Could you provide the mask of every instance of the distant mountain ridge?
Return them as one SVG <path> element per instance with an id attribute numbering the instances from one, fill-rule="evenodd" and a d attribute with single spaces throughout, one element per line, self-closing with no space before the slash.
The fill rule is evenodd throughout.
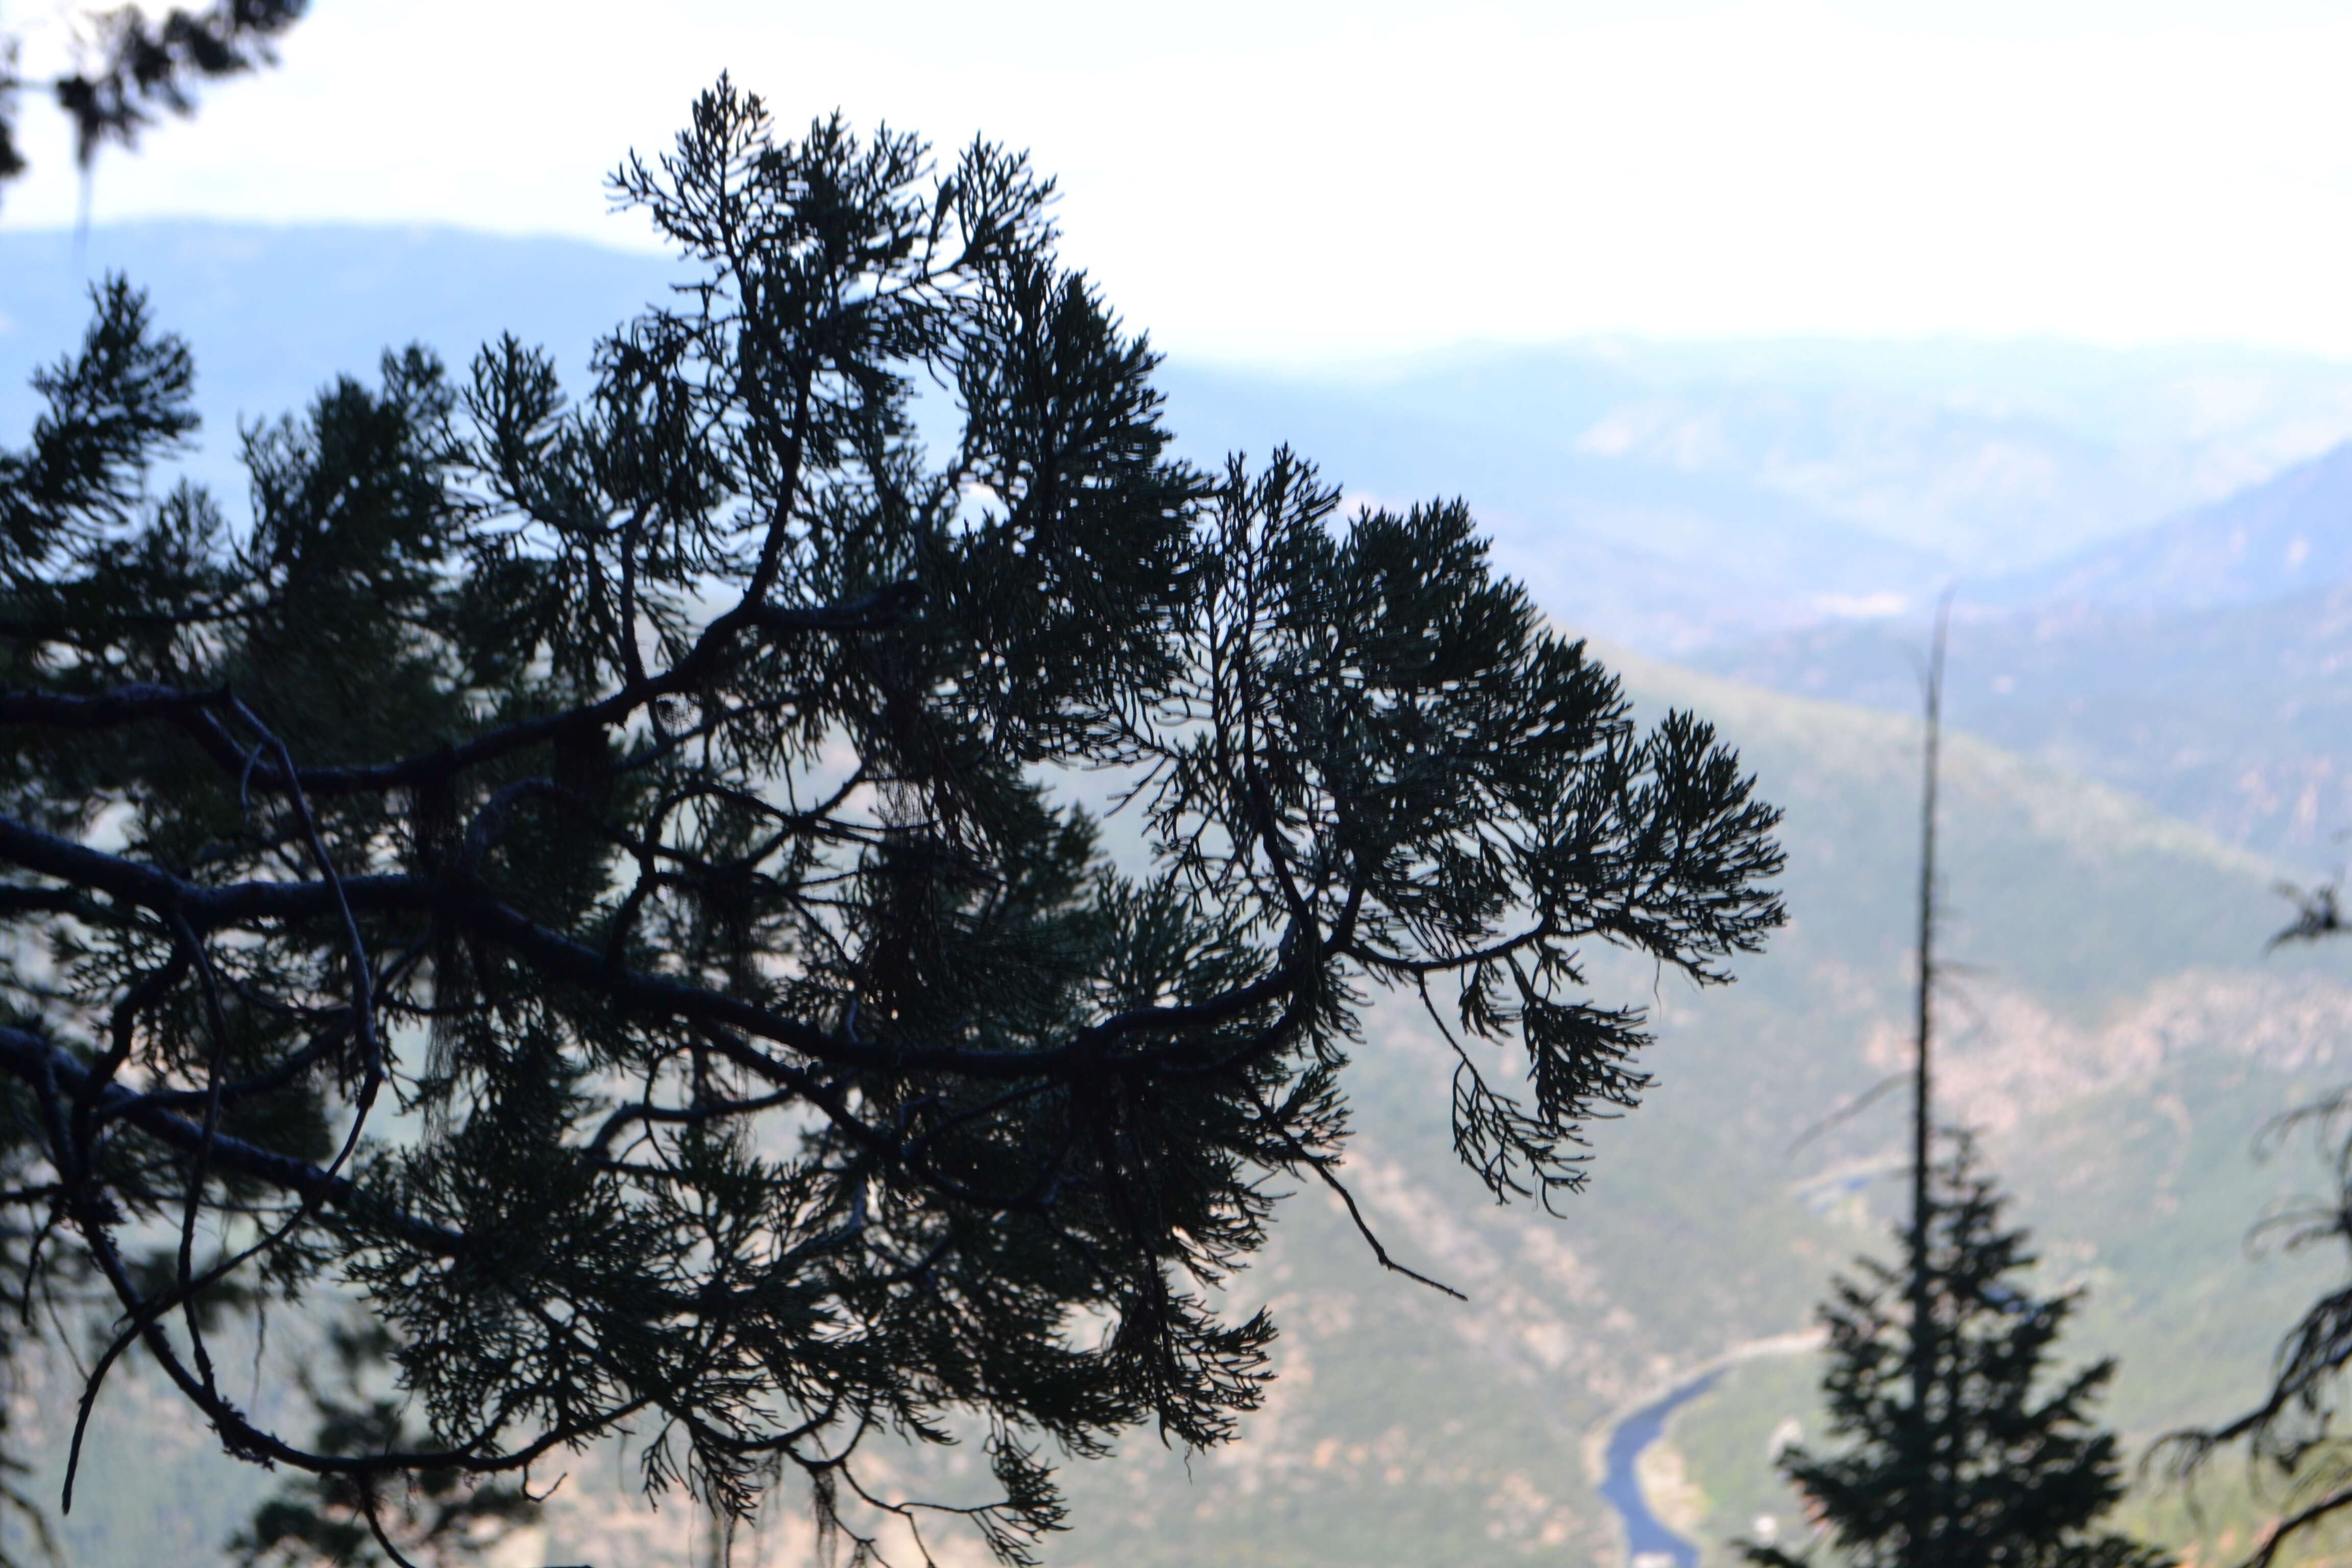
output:
<path id="1" fill-rule="evenodd" d="M 549 350 L 568 382 L 577 385 L 596 335 L 630 318 L 678 274 L 671 259 L 556 239 L 494 237 L 446 228 L 318 225 L 284 226 L 157 221 L 94 227 L 83 240 L 67 232 L 0 232 L 0 444 L 19 444 L 39 407 L 26 377 L 73 346 L 89 317 L 89 289 L 95 279 L 116 270 L 148 292 L 156 324 L 188 340 L 194 355 L 203 431 L 187 472 L 232 500 L 244 493 L 236 457 L 239 423 L 295 413 L 336 375 L 374 378 L 382 353 L 421 342 L 462 374 L 478 347 L 505 332 Z"/>
<path id="2" fill-rule="evenodd" d="M 2341 836 L 2352 824 L 2352 581 L 2288 597 L 2192 609 L 2150 609 L 2077 602 L 1998 612 L 1962 600 L 1950 633 L 1945 710 L 1950 723 L 2053 766 L 2126 790 L 2225 839 L 2326 876 L 2345 857 Z M 1867 623 L 1827 624 L 1696 657 L 1698 665 L 1759 687 L 1907 712 L 1917 710 L 1924 620 L 1916 616 Z"/>
<path id="3" fill-rule="evenodd" d="M 1865 343 L 1805 340 L 1679 343 L 1598 339 L 1533 347 L 1465 347 L 1391 362 L 1289 374 L 1174 361 L 1160 373 L 1180 450 L 1207 464 L 1287 441 L 1355 496 L 1391 503 L 1462 495 L 1549 612 L 1653 653 L 1671 655 L 1923 601 L 1942 580 L 2024 567 L 2211 499 L 2352 435 L 2352 364 L 2237 349 L 2113 350 L 2035 342 Z M 505 331 L 547 348 L 575 385 L 594 339 L 662 293 L 679 268 L 661 255 L 449 230 L 152 222 L 70 233 L 0 230 L 0 443 L 19 441 L 36 409 L 25 376 L 68 347 L 83 322 L 89 278 L 117 267 L 152 292 L 158 321 L 194 343 L 207 443 L 187 468 L 237 508 L 237 422 L 295 410 L 331 375 L 372 375 L 381 350 L 422 341 L 461 371 L 478 345 Z"/>
<path id="4" fill-rule="evenodd" d="M 2049 342 L 1763 340 L 1683 343 L 1595 338 L 1548 345 L 1466 347 L 1403 361 L 1250 379 L 1297 405 L 1330 395 L 1430 425 L 1468 428 L 1609 462 L 1621 473 L 1678 474 L 1738 483 L 1881 540 L 1942 558 L 1972 576 L 2041 564 L 2251 485 L 2352 435 L 2351 365 L 2252 350 L 2185 347 L 2118 350 Z"/>
<path id="5" fill-rule="evenodd" d="M 2280 598 L 2352 580 L 2352 442 L 2345 442 L 2245 489 L 2121 537 L 2105 541 L 2039 570 L 1999 577 L 1982 585 L 1979 595 L 1997 602 L 2049 605 L 2082 604 L 2147 609 L 2201 608 Z"/>
<path id="6" fill-rule="evenodd" d="M 1953 723 L 2053 765 L 2127 790 L 2231 841 L 2328 875 L 2344 858 L 2343 837 L 2352 827 L 2352 443 L 2343 444 L 2242 490 L 2031 572 L 1959 584 L 1948 671 L 1947 711 Z M 1923 615 L 1825 622 L 1691 654 L 1693 663 L 1761 687 L 1906 711 L 1916 710 Z"/>
<path id="7" fill-rule="evenodd" d="M 2339 650 L 2325 588 L 2352 576 L 2352 447 L 2336 446 L 2218 500 L 2202 500 L 2219 476 L 2352 432 L 2352 367 L 2231 353 L 2119 353 L 2048 345 L 1592 342 L 1481 349 L 1303 375 L 1171 362 L 1160 373 L 1178 450 L 1205 466 L 1290 443 L 1354 499 L 1392 505 L 1461 495 L 1540 605 L 1566 625 L 1782 689 L 1908 710 L 1915 700 L 1908 657 L 1928 595 L 1956 575 L 1963 585 L 1953 712 L 2004 743 L 2138 794 L 2231 839 L 2311 863 L 2326 862 L 2352 815 L 2352 700 L 2329 684 Z M 157 321 L 194 345 L 205 443 L 184 467 L 237 513 L 245 480 L 236 460 L 239 423 L 293 411 L 335 374 L 372 375 L 383 348 L 425 342 L 461 374 L 477 345 L 505 331 L 545 347 L 575 387 L 596 338 L 663 295 L 679 266 L 664 256 L 432 228 L 288 227 L 161 222 L 68 233 L 0 232 L 0 444 L 20 442 L 37 408 L 26 377 L 79 335 L 91 276 L 117 268 L 151 290 Z M 1987 560 L 2033 556 L 2095 524 L 2108 538 L 2007 576 L 1980 569 Z M 1979 612 L 2031 607 L 2033 615 L 1996 628 Z M 2110 524 L 2137 507 L 2150 521 L 2120 534 Z"/>
<path id="8" fill-rule="evenodd" d="M 1421 391 L 1307 383 L 1174 363 L 1161 374 L 1179 451 L 1211 465 L 1235 450 L 1261 458 L 1278 443 L 1291 445 L 1356 500 L 1398 507 L 1435 498 L 1465 498 L 1502 563 L 1552 615 L 1640 647 L 1674 652 L 1713 639 L 1727 626 L 1755 633 L 1804 624 L 1874 595 L 1915 596 L 1952 570 L 1944 556 L 1877 535 L 1733 473 L 1685 468 L 1579 448 L 1580 416 L 1623 394 L 1622 388 L 1586 384 L 1567 394 L 1549 426 L 1536 409 L 1517 419 L 1495 419 L 1471 402 L 1424 401 Z"/>

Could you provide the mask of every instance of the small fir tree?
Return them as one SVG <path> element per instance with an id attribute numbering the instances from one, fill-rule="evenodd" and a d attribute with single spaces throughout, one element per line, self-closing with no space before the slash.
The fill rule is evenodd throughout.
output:
<path id="1" fill-rule="evenodd" d="M 1830 1365 L 1823 1381 L 1831 1434 L 1851 1445 L 1831 1456 L 1793 1446 L 1778 1461 L 1783 1474 L 1804 1496 L 1835 1557 L 1858 1568 L 2154 1568 L 2162 1552 L 2099 1525 L 2123 1491 L 2115 1436 L 2094 1424 L 2089 1409 L 2115 1370 L 2106 1359 L 2052 1385 L 2045 1363 L 2081 1293 L 2034 1296 L 2020 1279 L 2035 1263 L 2023 1229 L 2003 1226 L 2004 1200 L 1978 1164 L 1971 1139 L 1961 1133 L 1931 1174 L 1925 1271 L 1931 1331 L 1918 1334 L 1912 1317 L 1913 1273 L 1864 1258 L 1859 1279 L 1841 1279 L 1821 1314 L 1830 1338 Z M 1805 1560 L 1772 1545 L 1741 1542 L 1747 1560 L 1766 1568 L 1800 1568 Z M 1921 1344 L 1927 1348 L 1925 1407 L 1916 1400 Z"/>

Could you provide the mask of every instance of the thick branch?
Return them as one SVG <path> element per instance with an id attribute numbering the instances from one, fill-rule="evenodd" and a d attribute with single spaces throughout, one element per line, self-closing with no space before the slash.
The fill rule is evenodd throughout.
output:
<path id="1" fill-rule="evenodd" d="M 1261 978 L 1205 1003 L 1129 1010 L 1081 1030 L 1066 1045 L 1036 1052 L 931 1046 L 889 1046 L 866 1042 L 687 982 L 614 965 L 604 951 L 539 924 L 475 886 L 439 884 L 403 874 L 345 878 L 340 887 L 354 910 L 441 913 L 476 935 L 499 943 L 535 963 L 542 973 L 603 994 L 616 1007 L 728 1027 L 779 1044 L 829 1065 L 902 1071 L 940 1071 L 998 1079 L 1070 1075 L 1100 1068 L 1108 1048 L 1129 1036 L 1182 1031 L 1224 1021 L 1298 991 L 1327 944 L 1315 944 Z M 33 871 L 102 890 L 141 908 L 182 913 L 198 930 L 246 922 L 331 915 L 337 910 L 337 887 L 323 881 L 247 882 L 205 889 L 152 866 L 108 854 L 0 816 L 0 857 Z M 1352 933 L 1344 923 L 1331 940 L 1344 942 Z"/>
<path id="2" fill-rule="evenodd" d="M 660 698 L 688 693 L 719 661 L 739 632 L 754 629 L 773 635 L 838 634 L 890 629 L 905 623 L 919 595 L 919 586 L 907 581 L 843 605 L 799 608 L 742 603 L 713 620 L 689 653 L 670 669 L 642 681 L 632 682 L 595 702 L 511 724 L 460 742 L 376 764 L 299 768 L 293 778 L 314 796 L 380 793 L 446 779 L 583 725 L 610 726 Z M 205 709 L 227 703 L 226 690 L 182 691 L 159 686 L 135 685 L 89 697 L 32 691 L 0 691 L 0 722 L 66 729 L 101 729 L 163 716 L 175 720 L 220 765 L 244 778 L 248 790 L 283 794 L 289 780 L 280 766 L 253 758 Z"/>
<path id="3" fill-rule="evenodd" d="M 338 1209 L 367 1224 L 391 1230 L 405 1242 L 438 1256 L 453 1255 L 465 1245 L 465 1237 L 373 1201 L 348 1179 L 331 1175 L 322 1168 L 215 1131 L 208 1135 L 202 1124 L 147 1100 L 120 1084 L 109 1084 L 97 1093 L 96 1107 L 100 1119 L 121 1121 L 179 1152 L 193 1155 L 205 1149 L 215 1168 L 256 1180 Z M 37 1089 L 50 1082 L 68 1096 L 83 1093 L 91 1074 L 73 1055 L 27 1032 L 0 1026 L 0 1068 Z"/>

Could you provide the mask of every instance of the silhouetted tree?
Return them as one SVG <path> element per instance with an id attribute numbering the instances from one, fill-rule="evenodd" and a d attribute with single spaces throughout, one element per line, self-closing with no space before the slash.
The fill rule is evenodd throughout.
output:
<path id="1" fill-rule="evenodd" d="M 0 30 L 0 184 L 24 172 L 26 166 L 16 133 L 18 101 L 26 89 L 46 89 L 74 127 L 78 161 L 85 170 L 108 141 L 129 147 L 160 112 L 192 113 L 196 83 L 242 73 L 274 61 L 273 42 L 306 13 L 309 0 L 217 0 L 204 9 L 172 8 L 157 19 L 132 4 L 87 14 L 81 23 L 86 47 L 79 67 L 42 81 L 28 80 L 18 74 L 22 37 Z"/>
<path id="2" fill-rule="evenodd" d="M 1835 1560 L 1862 1568 L 2157 1568 L 2165 1554 L 2099 1525 L 2123 1489 L 2114 1436 L 2094 1425 L 2089 1408 L 2115 1369 L 2111 1360 L 2055 1380 L 2048 1359 L 2080 1292 L 2037 1298 L 2020 1279 L 2033 1265 L 2023 1231 L 2002 1226 L 2002 1200 L 1976 1164 L 1971 1140 L 1958 1134 L 1930 1180 L 1932 1205 L 1924 1279 L 1933 1333 L 1918 1335 L 1911 1310 L 1921 1283 L 1911 1263 L 1898 1269 L 1864 1259 L 1859 1279 L 1841 1279 L 1821 1314 L 1830 1336 L 1824 1386 L 1830 1435 L 1848 1442 L 1832 1455 L 1791 1447 L 1778 1460 L 1781 1471 L 1804 1496 Z M 1775 1568 L 1798 1568 L 1805 1560 L 1776 1546 L 1742 1543 L 1748 1561 Z"/>
<path id="3" fill-rule="evenodd" d="M 648 1486 L 683 1483 L 724 1519 L 797 1474 L 828 1529 L 929 1505 L 873 1491 L 857 1457 L 869 1437 L 981 1437 L 999 1495 L 950 1507 L 1011 1560 L 1062 1520 L 1044 1448 L 1087 1456 L 1138 1425 L 1188 1446 L 1220 1443 L 1262 1394 L 1272 1320 L 1228 1316 L 1210 1289 L 1262 1247 L 1278 1179 L 1339 1180 L 1347 1056 L 1370 986 L 1403 987 L 1456 1022 L 1453 1141 L 1494 1195 L 1555 1199 L 1581 1183 L 1580 1121 L 1639 1097 L 1643 1015 L 1585 996 L 1580 944 L 1614 942 L 1711 984 L 1780 921 L 1772 812 L 1705 724 L 1679 712 L 1639 731 L 1614 680 L 1498 576 L 1458 502 L 1338 518 L 1336 491 L 1289 454 L 1208 474 L 1166 458 L 1151 354 L 1055 256 L 1046 183 L 985 143 L 938 175 L 917 141 L 824 123 L 779 142 L 759 101 L 721 82 L 668 155 L 615 176 L 700 276 L 602 342 L 576 405 L 540 353 L 504 341 L 455 381 L 416 349 L 245 438 L 255 513 L 233 529 L 205 493 L 149 478 L 191 427 L 188 355 L 114 282 L 79 353 L 39 378 L 49 405 L 26 450 L 0 458 L 0 910 L 13 924 L 0 1036 L 0 1198 L 20 1215 L 0 1277 L 37 1296 L 96 1289 L 112 1325 L 83 1403 L 135 1345 L 237 1455 L 306 1477 L 242 1542 L 255 1561 L 373 1546 L 415 1556 L 510 1520 L 531 1467 L 625 1426 L 645 1436 Z M 219 1318 L 268 1299 L 350 1312 L 315 1440 L 257 1419 L 215 1368 Z M 1060 785 L 1093 774 L 1136 818 L 1146 858 L 1116 868 Z"/>
<path id="4" fill-rule="evenodd" d="M 2271 1385 L 2253 1406 L 2227 1423 L 2171 1433 L 2165 1444 L 2176 1479 L 2191 1480 L 2221 1449 L 2242 1447 L 2256 1472 L 2279 1486 L 2284 1500 L 2283 1513 L 2244 1561 L 2249 1568 L 2264 1568 L 2280 1552 L 2352 1506 L 2352 1446 L 2335 1427 L 2344 1399 L 2347 1366 L 2352 1363 L 2352 1279 L 2324 1292 L 2282 1339 L 2273 1360 Z M 2274 1139 L 2308 1130 L 2330 1160 L 2334 1193 L 2274 1217 L 2259 1228 L 2276 1234 L 2289 1250 L 2352 1244 L 2352 1091 L 2340 1091 L 2280 1118 L 2267 1131 Z M 2269 947 L 2336 938 L 2346 931 L 2335 886 L 2283 889 L 2297 904 L 2296 919 L 2272 939 Z"/>
<path id="5" fill-rule="evenodd" d="M 1972 1138 L 1951 1134 L 1948 1160 L 1935 1164 L 1933 1041 L 1937 986 L 1937 861 L 1942 691 L 1951 595 L 1940 602 L 1925 673 L 1920 849 L 1916 915 L 1911 1210 L 1900 1270 L 1864 1258 L 1861 1280 L 1841 1279 L 1821 1313 L 1831 1343 L 1823 1385 L 1832 1436 L 1853 1439 L 1845 1452 L 1825 1458 L 1790 1447 L 1777 1461 L 1840 1557 L 1858 1568 L 2155 1568 L 2162 1554 L 2095 1527 L 2121 1493 L 2113 1436 L 2091 1426 L 2087 1407 L 2114 1369 L 2105 1361 L 2049 1391 L 2043 1363 L 2077 1297 L 2032 1298 L 2009 1278 L 2031 1268 L 2022 1232 L 2000 1228 L 2001 1199 L 1976 1165 Z M 1772 1568 L 1799 1568 L 1802 1561 L 1770 1544 L 1742 1543 L 1748 1561 Z"/>

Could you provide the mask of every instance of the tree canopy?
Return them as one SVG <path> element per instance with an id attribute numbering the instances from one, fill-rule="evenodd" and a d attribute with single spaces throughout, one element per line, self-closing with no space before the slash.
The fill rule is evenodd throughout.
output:
<path id="1" fill-rule="evenodd" d="M 192 113 L 196 83 L 244 73 L 274 61 L 273 43 L 308 11 L 308 0 L 218 0 L 201 10 L 174 6 L 156 19 L 132 3 L 87 15 L 79 65 L 42 82 L 18 76 L 21 37 L 0 32 L 0 184 L 22 174 L 26 167 L 16 133 L 18 96 L 28 87 L 45 88 L 73 125 L 78 163 L 87 171 L 100 148 L 110 141 L 128 147 L 162 112 Z"/>
<path id="2" fill-rule="evenodd" d="M 313 1479 L 255 1525 L 247 1554 L 428 1550 L 436 1532 L 513 1511 L 533 1466 L 625 1426 L 643 1437 L 647 1478 L 739 1516 L 784 1475 L 804 1478 L 822 1522 L 858 1534 L 848 1500 L 913 1510 L 866 1486 L 861 1443 L 979 1437 L 998 1492 L 944 1504 L 1016 1561 L 1062 1518 L 1045 1458 L 1096 1453 L 1124 1431 L 1214 1445 L 1261 1399 L 1274 1322 L 1225 1311 L 1215 1287 L 1263 1245 L 1281 1184 L 1339 1181 L 1348 1058 L 1376 990 L 1423 1006 L 1454 1048 L 1453 1144 L 1496 1199 L 1558 1200 L 1583 1180 L 1582 1122 L 1638 1100 L 1643 1012 L 1590 994 L 1581 950 L 1612 943 L 1708 984 L 1778 925 L 1776 816 L 1706 725 L 1678 711 L 1642 729 L 1614 679 L 1499 574 L 1459 502 L 1340 515 L 1337 489 L 1290 452 L 1206 472 L 1170 458 L 1150 347 L 1055 258 L 1048 181 L 985 142 L 940 166 L 917 139 L 824 121 L 780 140 L 760 101 L 721 80 L 669 153 L 614 177 L 694 268 L 691 280 L 601 342 L 576 401 L 541 351 L 503 340 L 456 376 L 418 348 L 244 436 L 251 518 L 152 476 L 192 431 L 190 356 L 121 279 L 105 285 L 82 349 L 37 379 L 48 412 L 0 468 L 5 1020 L 0 1020 L 7 1281 L 109 1324 L 83 1404 L 135 1346 L 237 1454 Z M 213 1353 L 224 1313 L 287 1300 L 331 1313 L 349 1385 L 322 1400 L 317 1435 L 268 1425 L 232 1398 Z M 1141 845 L 1117 864 L 1071 787 L 1091 780 Z"/>
<path id="3" fill-rule="evenodd" d="M 2330 1284 L 2284 1333 L 2273 1355 L 2270 1384 L 2252 1405 L 2227 1421 L 2169 1433 L 2163 1444 L 2176 1479 L 2192 1482 L 2221 1450 L 2242 1451 L 2257 1480 L 2270 1482 L 2281 1509 L 2244 1558 L 2246 1568 L 2265 1568 L 2284 1552 L 2299 1550 L 2352 1509 L 2352 1446 L 2339 1430 L 2347 1365 L 2352 1365 L 2352 1277 Z M 2265 1136 L 2281 1139 L 2298 1131 L 2310 1132 L 2329 1167 L 2333 1192 L 2272 1215 L 2256 1231 L 2273 1233 L 2289 1249 L 2352 1247 L 2352 1090 L 2339 1089 L 2276 1119 Z M 2282 889 L 2296 904 L 2296 920 L 2274 935 L 2268 946 L 2334 941 L 2347 931 L 2336 886 Z"/>
<path id="4" fill-rule="evenodd" d="M 1821 1314 L 1830 1340 L 1823 1385 L 1830 1434 L 1847 1442 L 1834 1454 L 1791 1447 L 1779 1458 L 1780 1469 L 1804 1496 L 1835 1560 L 1864 1568 L 2158 1568 L 2166 1555 L 2100 1525 L 2123 1491 L 2116 1437 L 2094 1423 L 2090 1409 L 2115 1371 L 2110 1359 L 2053 1380 L 2047 1362 L 2079 1295 L 2034 1296 L 2021 1277 L 2035 1263 L 2023 1231 L 2002 1226 L 2003 1199 L 1975 1163 L 1972 1141 L 1962 1134 L 1929 1173 L 1925 1248 L 1899 1269 L 1864 1259 L 1859 1279 L 1841 1279 Z M 1759 1568 L 1801 1568 L 1806 1560 L 1773 1544 L 1748 1544 L 1745 1556 Z M 1911 1317 L 1911 1302 L 1925 1298 L 1928 1332 Z"/>

